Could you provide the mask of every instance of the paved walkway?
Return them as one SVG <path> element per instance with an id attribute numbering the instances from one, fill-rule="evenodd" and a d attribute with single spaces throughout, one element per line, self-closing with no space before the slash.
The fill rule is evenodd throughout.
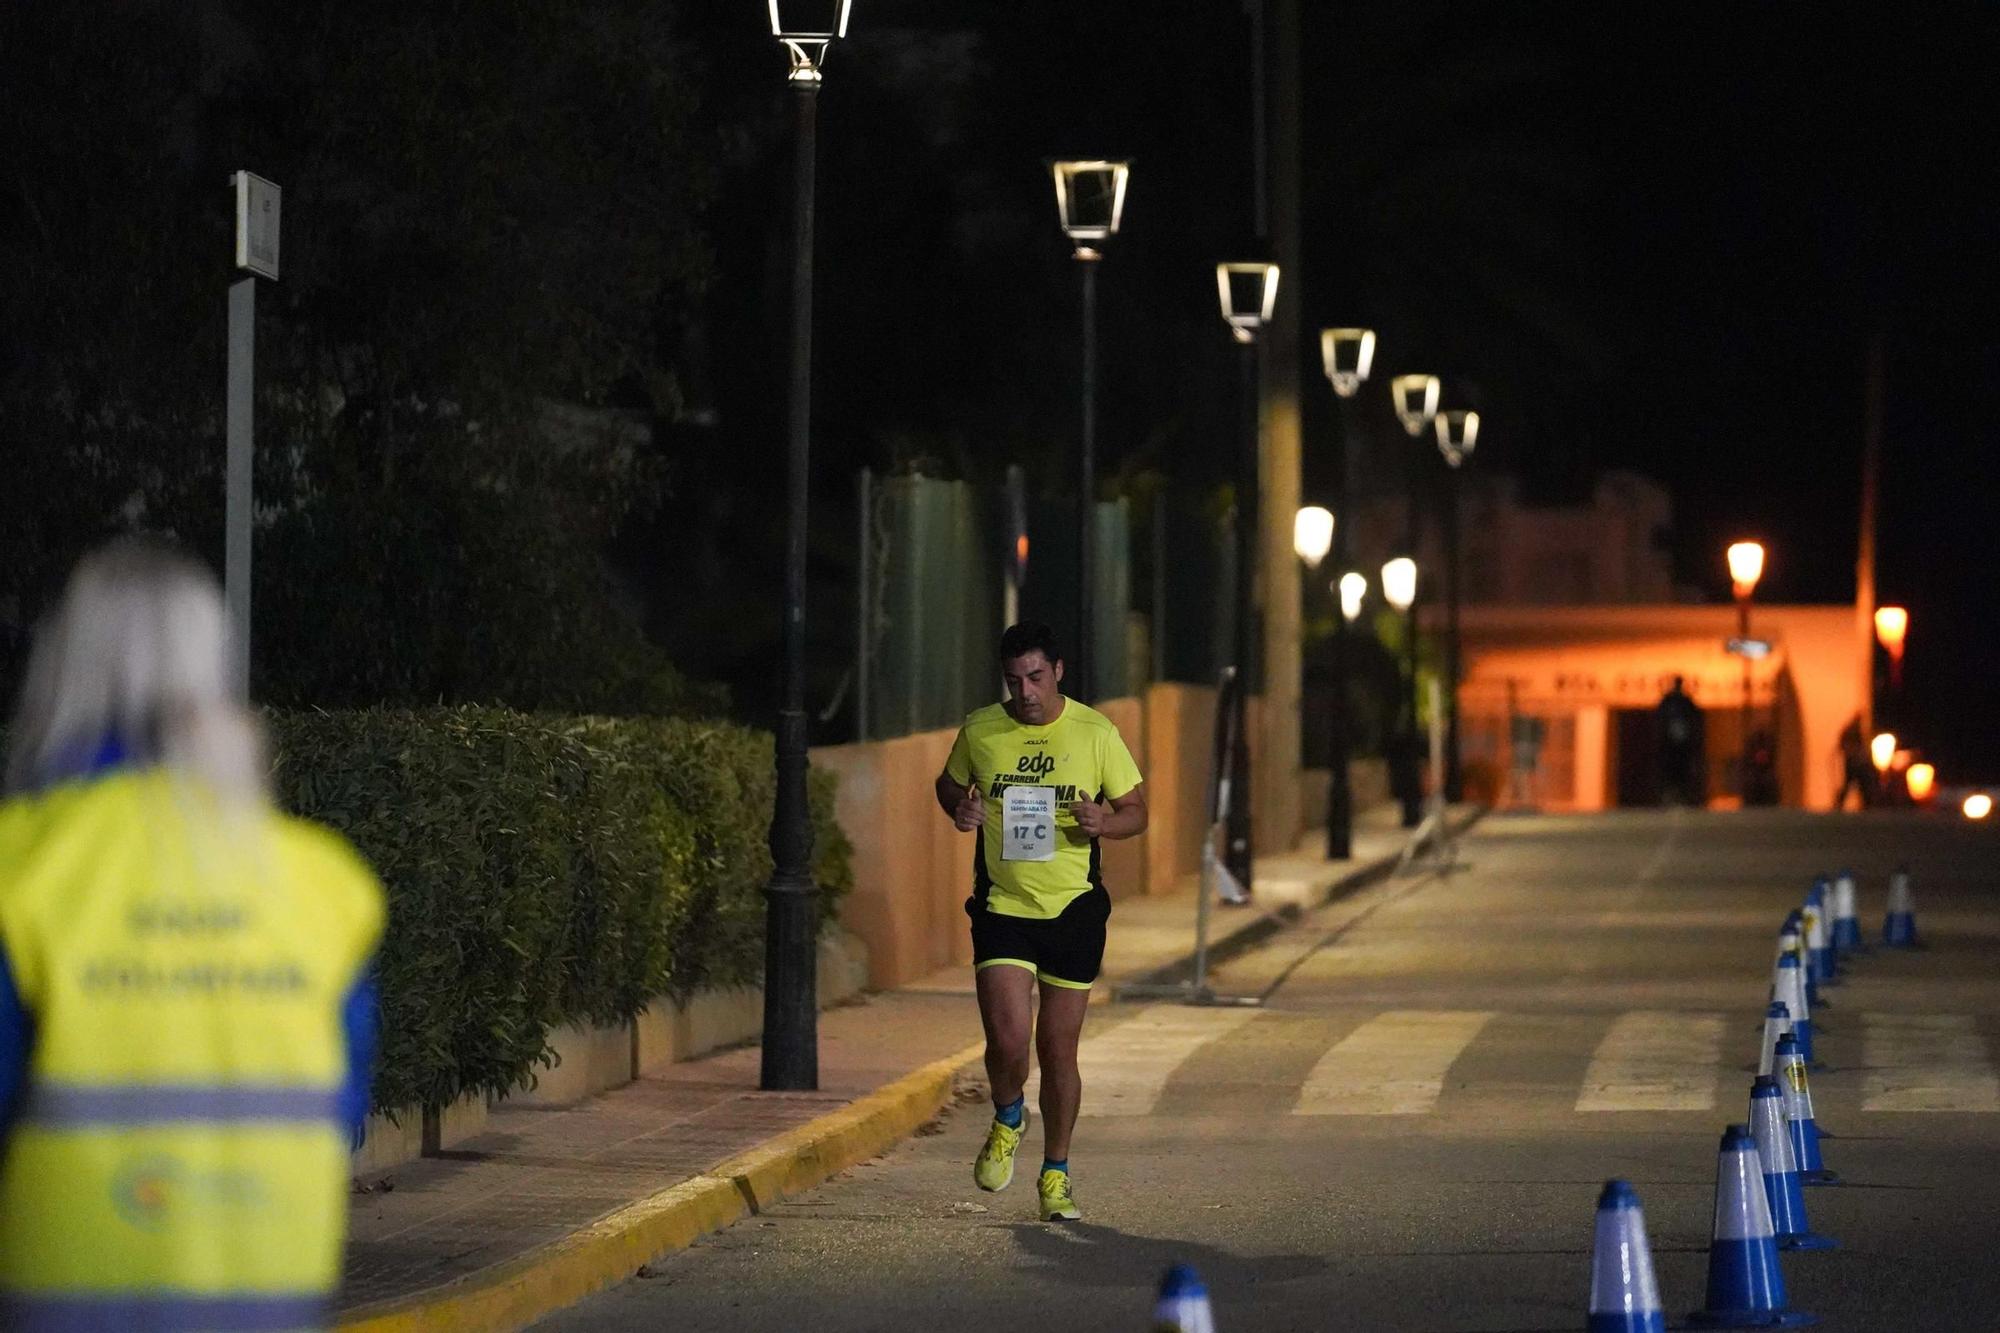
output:
<path id="1" fill-rule="evenodd" d="M 807 1095 L 757 1092 L 759 1053 L 747 1046 L 681 1064 L 565 1110 L 498 1105 L 484 1132 L 439 1157 L 413 1162 L 366 1181 L 354 1196 L 342 1311 L 354 1317 L 464 1278 L 564 1238 L 617 1209 L 710 1171 L 718 1165 L 979 1040 L 977 1013 L 963 998 L 971 988 L 971 969 L 958 967 L 902 990 L 877 994 L 821 1014 L 821 1090 Z M 1322 900 L 1348 877 L 1375 872 L 1404 845 L 1391 808 L 1359 819 L 1353 860 L 1329 864 L 1323 857 L 1323 834 L 1311 834 L 1290 854 L 1258 859 L 1255 906 L 1216 910 L 1210 940 L 1220 953 L 1245 946 Z M 1184 966 L 1192 947 L 1196 886 L 1191 879 L 1175 893 L 1117 903 L 1102 992 Z"/>

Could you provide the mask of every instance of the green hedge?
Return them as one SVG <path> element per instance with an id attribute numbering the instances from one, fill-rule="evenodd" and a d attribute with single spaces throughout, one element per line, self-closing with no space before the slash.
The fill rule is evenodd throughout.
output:
<path id="1" fill-rule="evenodd" d="M 374 1092 L 376 1107 L 445 1106 L 466 1092 L 504 1092 L 527 1083 L 550 1062 L 547 1034 L 560 1022 L 622 1022 L 657 995 L 758 980 L 763 966 L 763 888 L 772 867 L 766 839 L 775 792 L 771 735 L 717 722 L 559 717 L 467 708 L 271 713 L 279 803 L 345 833 L 377 870 L 389 890 L 389 927 L 377 964 L 384 1033 Z M 832 775 L 813 774 L 814 872 L 826 924 L 851 882 L 850 847 L 834 820 Z"/>

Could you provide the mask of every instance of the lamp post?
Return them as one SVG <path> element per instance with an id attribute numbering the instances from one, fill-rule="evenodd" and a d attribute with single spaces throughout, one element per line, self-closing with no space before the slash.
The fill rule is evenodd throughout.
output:
<path id="1" fill-rule="evenodd" d="M 1404 618 L 1406 643 L 1414 644 L 1416 629 L 1415 607 L 1419 569 L 1414 559 L 1405 556 L 1393 558 L 1383 565 L 1380 577 L 1384 600 Z M 1402 692 L 1410 712 L 1407 732 L 1400 728 L 1397 741 L 1399 761 L 1413 756 L 1415 722 L 1414 703 L 1417 660 L 1413 648 L 1405 654 L 1406 687 Z M 1404 827 L 1411 827 L 1418 821 L 1411 816 L 1414 809 L 1420 816 L 1421 798 L 1421 780 L 1415 767 L 1412 763 L 1403 773 L 1399 798 L 1402 802 Z"/>
<path id="2" fill-rule="evenodd" d="M 1416 615 L 1409 614 L 1405 650 L 1408 688 L 1392 759 L 1392 773 L 1401 773 L 1401 820 L 1403 827 L 1414 828 L 1422 819 L 1422 794 L 1417 751 L 1419 744 L 1417 732 L 1419 675 Z M 1436 377 L 1428 374 L 1404 374 L 1393 378 L 1391 389 L 1394 406 L 1400 423 L 1414 442 L 1429 429 L 1438 409 L 1442 386 Z M 1404 459 L 1406 513 L 1405 547 L 1413 572 L 1421 541 L 1421 522 L 1418 459 L 1413 452 Z M 1413 608 L 1417 591 L 1413 581 L 1410 594 Z"/>
<path id="3" fill-rule="evenodd" d="M 1326 851 L 1327 859 L 1346 859 L 1352 856 L 1352 795 L 1349 768 L 1352 740 L 1349 724 L 1349 624 L 1358 613 L 1358 599 L 1354 613 L 1347 612 L 1346 587 L 1348 575 L 1342 577 L 1343 614 L 1336 619 L 1329 642 L 1331 709 Z M 1331 328 L 1321 330 L 1322 368 L 1337 398 L 1338 454 L 1335 463 L 1335 505 L 1343 515 L 1354 513 L 1353 457 L 1345 406 L 1369 378 L 1376 348 L 1376 333 L 1362 328 Z M 1332 550 L 1335 568 L 1346 566 L 1350 553 L 1346 524 L 1335 526 Z"/>
<path id="4" fill-rule="evenodd" d="M 1906 609 L 1898 606 L 1881 606 L 1874 612 L 1873 623 L 1876 638 L 1890 658 L 1890 678 L 1892 691 L 1900 692 L 1902 664 L 1909 617 Z"/>
<path id="5" fill-rule="evenodd" d="M 1481 419 L 1476 411 L 1454 410 L 1439 414 L 1434 420 L 1438 448 L 1448 466 L 1447 489 L 1443 510 L 1447 569 L 1447 615 L 1444 701 L 1447 709 L 1447 728 L 1445 750 L 1445 797 L 1448 803 L 1462 800 L 1462 783 L 1458 694 L 1461 664 L 1460 615 L 1463 577 L 1461 531 L 1459 469 L 1475 450 Z"/>
<path id="6" fill-rule="evenodd" d="M 1869 751 L 1872 764 L 1877 773 L 1879 790 L 1886 803 L 1891 794 L 1886 777 L 1893 765 L 1898 746 L 1897 738 L 1893 733 L 1883 732 L 1875 735 L 1870 742 Z"/>
<path id="7" fill-rule="evenodd" d="M 1258 522 L 1259 422 L 1258 335 L 1275 311 L 1279 277 L 1277 265 L 1263 262 L 1218 263 L 1216 277 L 1220 313 L 1240 348 L 1242 424 L 1237 482 L 1234 647 L 1239 714 L 1231 748 L 1231 805 L 1227 813 L 1225 866 L 1247 893 L 1251 890 L 1253 860 L 1249 801 L 1251 778 L 1247 733 L 1247 701 L 1257 682 L 1250 668 L 1255 637 L 1254 582 Z"/>
<path id="8" fill-rule="evenodd" d="M 772 31 L 790 56 L 789 84 L 794 92 L 796 127 L 794 166 L 790 354 L 788 403 L 787 518 L 783 637 L 784 685 L 776 739 L 776 786 L 770 840 L 774 865 L 766 890 L 766 954 L 761 1087 L 767 1090 L 814 1090 L 818 1085 L 816 975 L 817 891 L 811 876 L 811 832 L 807 787 L 804 608 L 809 474 L 814 190 L 817 97 L 823 61 L 832 41 L 845 36 L 852 0 L 768 0 Z"/>
<path id="9" fill-rule="evenodd" d="M 1752 594 L 1763 570 L 1765 551 L 1762 545 L 1753 541 L 1738 541 L 1727 548 L 1726 555 L 1738 617 L 1738 638 L 1747 641 L 1750 636 L 1750 607 Z M 1739 788 L 1744 805 L 1749 805 L 1751 757 L 1752 665 L 1746 642 L 1740 651 L 1741 673 Z"/>
<path id="10" fill-rule="evenodd" d="M 1360 616 L 1366 593 L 1367 584 L 1365 576 L 1357 571 L 1349 571 L 1341 575 L 1337 585 L 1342 619 L 1346 624 L 1350 625 Z"/>
<path id="11" fill-rule="evenodd" d="M 1091 696 L 1094 659 L 1095 567 L 1094 563 L 1097 347 L 1096 274 L 1101 252 L 1097 245 L 1119 231 L 1129 175 L 1129 164 L 1121 161 L 1067 160 L 1051 164 L 1061 225 L 1073 244 L 1081 280 L 1081 406 L 1078 463 L 1078 518 L 1077 537 L 1078 619 L 1066 676 L 1072 696 L 1086 701 Z"/>

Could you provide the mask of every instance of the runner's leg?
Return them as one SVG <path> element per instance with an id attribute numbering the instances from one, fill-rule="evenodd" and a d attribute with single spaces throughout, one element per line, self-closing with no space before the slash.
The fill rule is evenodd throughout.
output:
<path id="1" fill-rule="evenodd" d="M 1029 1044 L 1032 1022 L 1031 1007 L 1036 974 L 1028 968 L 1005 963 L 981 968 L 976 974 L 976 989 L 986 1041 L 985 1064 L 995 1108 L 1008 1106 L 1021 1096 L 1029 1071 Z"/>
<path id="2" fill-rule="evenodd" d="M 1078 1046 L 1089 1002 L 1089 990 L 1042 983 L 1040 987 L 1041 1010 L 1036 1030 L 1036 1049 L 1041 1071 L 1040 1107 L 1043 1119 L 1044 1154 L 1051 1161 L 1067 1161 L 1071 1134 L 1080 1104 L 1081 1083 L 1077 1062 Z"/>

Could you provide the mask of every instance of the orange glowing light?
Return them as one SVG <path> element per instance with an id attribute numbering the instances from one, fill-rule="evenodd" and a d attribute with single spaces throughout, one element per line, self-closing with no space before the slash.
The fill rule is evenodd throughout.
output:
<path id="1" fill-rule="evenodd" d="M 1906 609 L 1898 606 L 1882 606 L 1875 611 L 1873 620 L 1877 640 L 1892 657 L 1900 657 L 1908 628 L 1908 613 Z"/>
<path id="2" fill-rule="evenodd" d="M 1909 795 L 1912 801 L 1920 803 L 1927 801 L 1933 793 L 1936 775 L 1934 765 L 1920 762 L 1911 765 L 1906 772 L 1906 782 Z"/>
<path id="3" fill-rule="evenodd" d="M 1727 548 L 1727 560 L 1735 593 L 1739 597 L 1748 597 L 1761 577 L 1765 559 L 1765 548 L 1759 543 L 1751 541 L 1735 542 Z"/>
<path id="4" fill-rule="evenodd" d="M 1870 753 L 1873 764 L 1879 773 L 1886 773 L 1892 764 L 1897 750 L 1897 739 L 1893 734 L 1884 732 L 1874 736 L 1870 743 Z"/>
<path id="5" fill-rule="evenodd" d="M 1018 566 L 1025 568 L 1028 560 L 1029 546 L 1029 539 L 1025 533 L 1017 536 L 1016 549 L 1016 558 Z"/>
<path id="6" fill-rule="evenodd" d="M 1967 796 L 1962 805 L 1962 814 L 1969 820 L 1983 820 L 1991 814 L 1993 807 L 1992 796 L 1982 792 L 1976 792 Z"/>

